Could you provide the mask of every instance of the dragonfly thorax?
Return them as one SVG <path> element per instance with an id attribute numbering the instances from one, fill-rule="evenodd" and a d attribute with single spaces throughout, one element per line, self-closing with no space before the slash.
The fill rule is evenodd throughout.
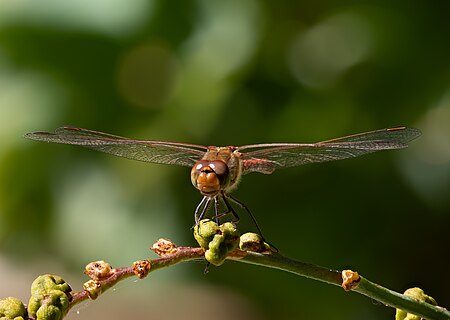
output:
<path id="1" fill-rule="evenodd" d="M 193 185 L 204 195 L 209 197 L 213 197 L 217 195 L 220 191 L 225 189 L 228 187 L 230 179 L 229 169 L 226 163 L 221 160 L 215 160 L 211 161 L 207 160 L 199 160 L 193 167 L 191 171 L 191 180 Z"/>

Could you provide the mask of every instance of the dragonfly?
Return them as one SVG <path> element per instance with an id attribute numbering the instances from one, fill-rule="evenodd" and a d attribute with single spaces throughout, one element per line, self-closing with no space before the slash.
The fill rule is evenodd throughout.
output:
<path id="1" fill-rule="evenodd" d="M 177 165 L 191 167 L 191 181 L 195 188 L 199 190 L 203 197 L 195 211 L 194 217 L 196 226 L 214 203 L 214 218 L 218 222 L 221 217 L 231 214 L 235 222 L 239 222 L 239 217 L 232 205 L 238 205 L 248 213 L 264 241 L 263 234 L 253 214 L 246 205 L 231 195 L 232 191 L 236 189 L 243 175 L 254 172 L 265 174 L 271 174 L 277 169 L 300 166 L 304 164 L 326 162 L 356 157 L 375 152 L 385 150 L 406 148 L 410 141 L 421 135 L 420 130 L 402 126 L 382 129 L 314 143 L 274 143 L 254 144 L 237 147 L 231 146 L 221 147 L 200 145 L 185 143 L 150 140 L 136 140 L 101 132 L 69 126 L 57 128 L 54 133 L 46 132 L 38 132 L 28 133 L 23 136 L 32 140 L 55 143 L 74 145 L 78 145 L 113 155 L 130 159 L 158 164 Z M 226 212 L 220 213 L 220 207 L 225 207 Z"/>

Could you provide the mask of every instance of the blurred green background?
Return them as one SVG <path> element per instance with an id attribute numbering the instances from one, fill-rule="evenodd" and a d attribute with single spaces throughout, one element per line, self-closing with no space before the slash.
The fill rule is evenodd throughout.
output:
<path id="1" fill-rule="evenodd" d="M 148 164 L 130 161 L 76 147 L 37 143 L 21 138 L 26 131 L 51 131 L 62 125 L 72 125 L 142 139 L 155 139 L 211 145 L 240 145 L 267 142 L 313 142 L 396 125 L 419 127 L 424 134 L 406 150 L 383 152 L 345 161 L 281 170 L 270 176 L 255 174 L 246 176 L 234 195 L 252 209 L 268 239 L 290 257 L 336 269 L 351 268 L 378 283 L 402 292 L 408 287 L 420 286 L 443 306 L 450 307 L 449 243 L 450 201 L 450 1 L 268 1 L 258 0 L 204 1 L 119 1 L 0 0 L 0 297 L 12 295 L 28 301 L 30 284 L 39 273 L 61 274 L 77 292 L 87 279 L 81 272 L 88 262 L 102 258 L 117 267 L 151 256 L 148 248 L 160 237 L 169 238 L 181 245 L 195 245 L 191 233 L 194 210 L 202 196 L 191 186 L 188 168 Z M 84 303 L 70 313 L 68 319 L 123 319 L 127 318 L 166 319 L 393 319 L 394 311 L 365 297 L 279 271 L 230 262 L 203 275 L 204 263 L 187 263 L 156 272 L 143 281 L 126 281 L 94 302 Z M 254 228 L 242 212 L 241 231 Z"/>

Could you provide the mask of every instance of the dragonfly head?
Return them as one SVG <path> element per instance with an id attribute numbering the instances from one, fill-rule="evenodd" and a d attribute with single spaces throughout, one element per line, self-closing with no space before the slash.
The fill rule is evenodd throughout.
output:
<path id="1" fill-rule="evenodd" d="M 191 179 L 192 183 L 203 195 L 212 197 L 218 194 L 222 190 L 228 186 L 229 182 L 229 169 L 225 162 L 218 160 L 199 160 L 193 167 L 191 171 Z"/>

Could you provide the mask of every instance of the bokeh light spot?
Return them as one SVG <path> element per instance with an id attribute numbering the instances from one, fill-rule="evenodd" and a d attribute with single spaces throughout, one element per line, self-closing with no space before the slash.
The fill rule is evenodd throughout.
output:
<path id="1" fill-rule="evenodd" d="M 329 85 L 340 75 L 348 69 L 366 59 L 371 50 L 372 42 L 372 36 L 367 20 L 363 19 L 358 13 L 351 12 L 337 14 L 302 32 L 295 37 L 288 56 L 288 61 L 291 71 L 300 83 L 313 87 L 321 87 Z"/>
<path id="2" fill-rule="evenodd" d="M 257 2 L 252 0 L 237 0 L 214 2 L 204 0 L 199 2 L 201 16 L 192 35 L 182 46 L 180 52 L 180 58 L 182 66 L 182 80 L 179 91 L 175 99 L 176 115 L 182 119 L 183 124 L 192 134 L 200 136 L 208 133 L 211 127 L 219 121 L 227 98 L 230 93 L 230 84 L 234 82 L 229 78 L 250 62 L 256 51 L 260 37 L 260 28 L 262 21 L 261 11 Z M 198 119 L 202 119 L 200 127 Z"/>
<path id="3" fill-rule="evenodd" d="M 0 148 L 0 153 L 8 151 L 7 146 L 12 146 L 17 144 L 17 139 L 32 128 L 46 127 L 57 119 L 64 110 L 65 90 L 51 78 L 46 75 L 31 71 L 26 71 L 16 70 L 2 65 L 0 60 L 0 112 L 3 116 L 0 119 L 0 136 L 2 143 L 2 148 Z M 20 139 L 24 144 L 25 139 Z"/>
<path id="4" fill-rule="evenodd" d="M 110 35 L 119 36 L 126 34 L 134 30 L 147 20 L 148 16 L 152 9 L 153 1 L 147 0 L 137 0 L 130 2 L 118 0 L 99 0 L 95 1 L 85 0 L 71 1 L 49 0 L 31 1 L 33 0 L 2 0 L 0 3 L 1 8 L 0 13 L 0 27 L 4 25 L 22 23 L 30 25 L 57 26 L 68 29 L 96 32 Z"/>
<path id="5" fill-rule="evenodd" d="M 163 45 L 156 43 L 145 43 L 132 48 L 125 53 L 118 66 L 117 79 L 119 90 L 125 100 L 133 105 L 143 108 L 158 108 L 164 106 L 166 102 L 170 99 L 174 91 L 175 82 L 177 74 L 177 65 L 175 57 L 169 49 Z"/>
<path id="6" fill-rule="evenodd" d="M 411 183 L 413 187 L 430 205 L 435 206 L 448 205 L 448 190 L 450 190 L 450 119 L 450 88 L 443 96 L 434 108 L 430 109 L 418 125 L 423 134 L 417 142 L 416 146 L 410 149 L 408 153 L 404 153 L 402 159 L 402 167 L 408 179 Z"/>

